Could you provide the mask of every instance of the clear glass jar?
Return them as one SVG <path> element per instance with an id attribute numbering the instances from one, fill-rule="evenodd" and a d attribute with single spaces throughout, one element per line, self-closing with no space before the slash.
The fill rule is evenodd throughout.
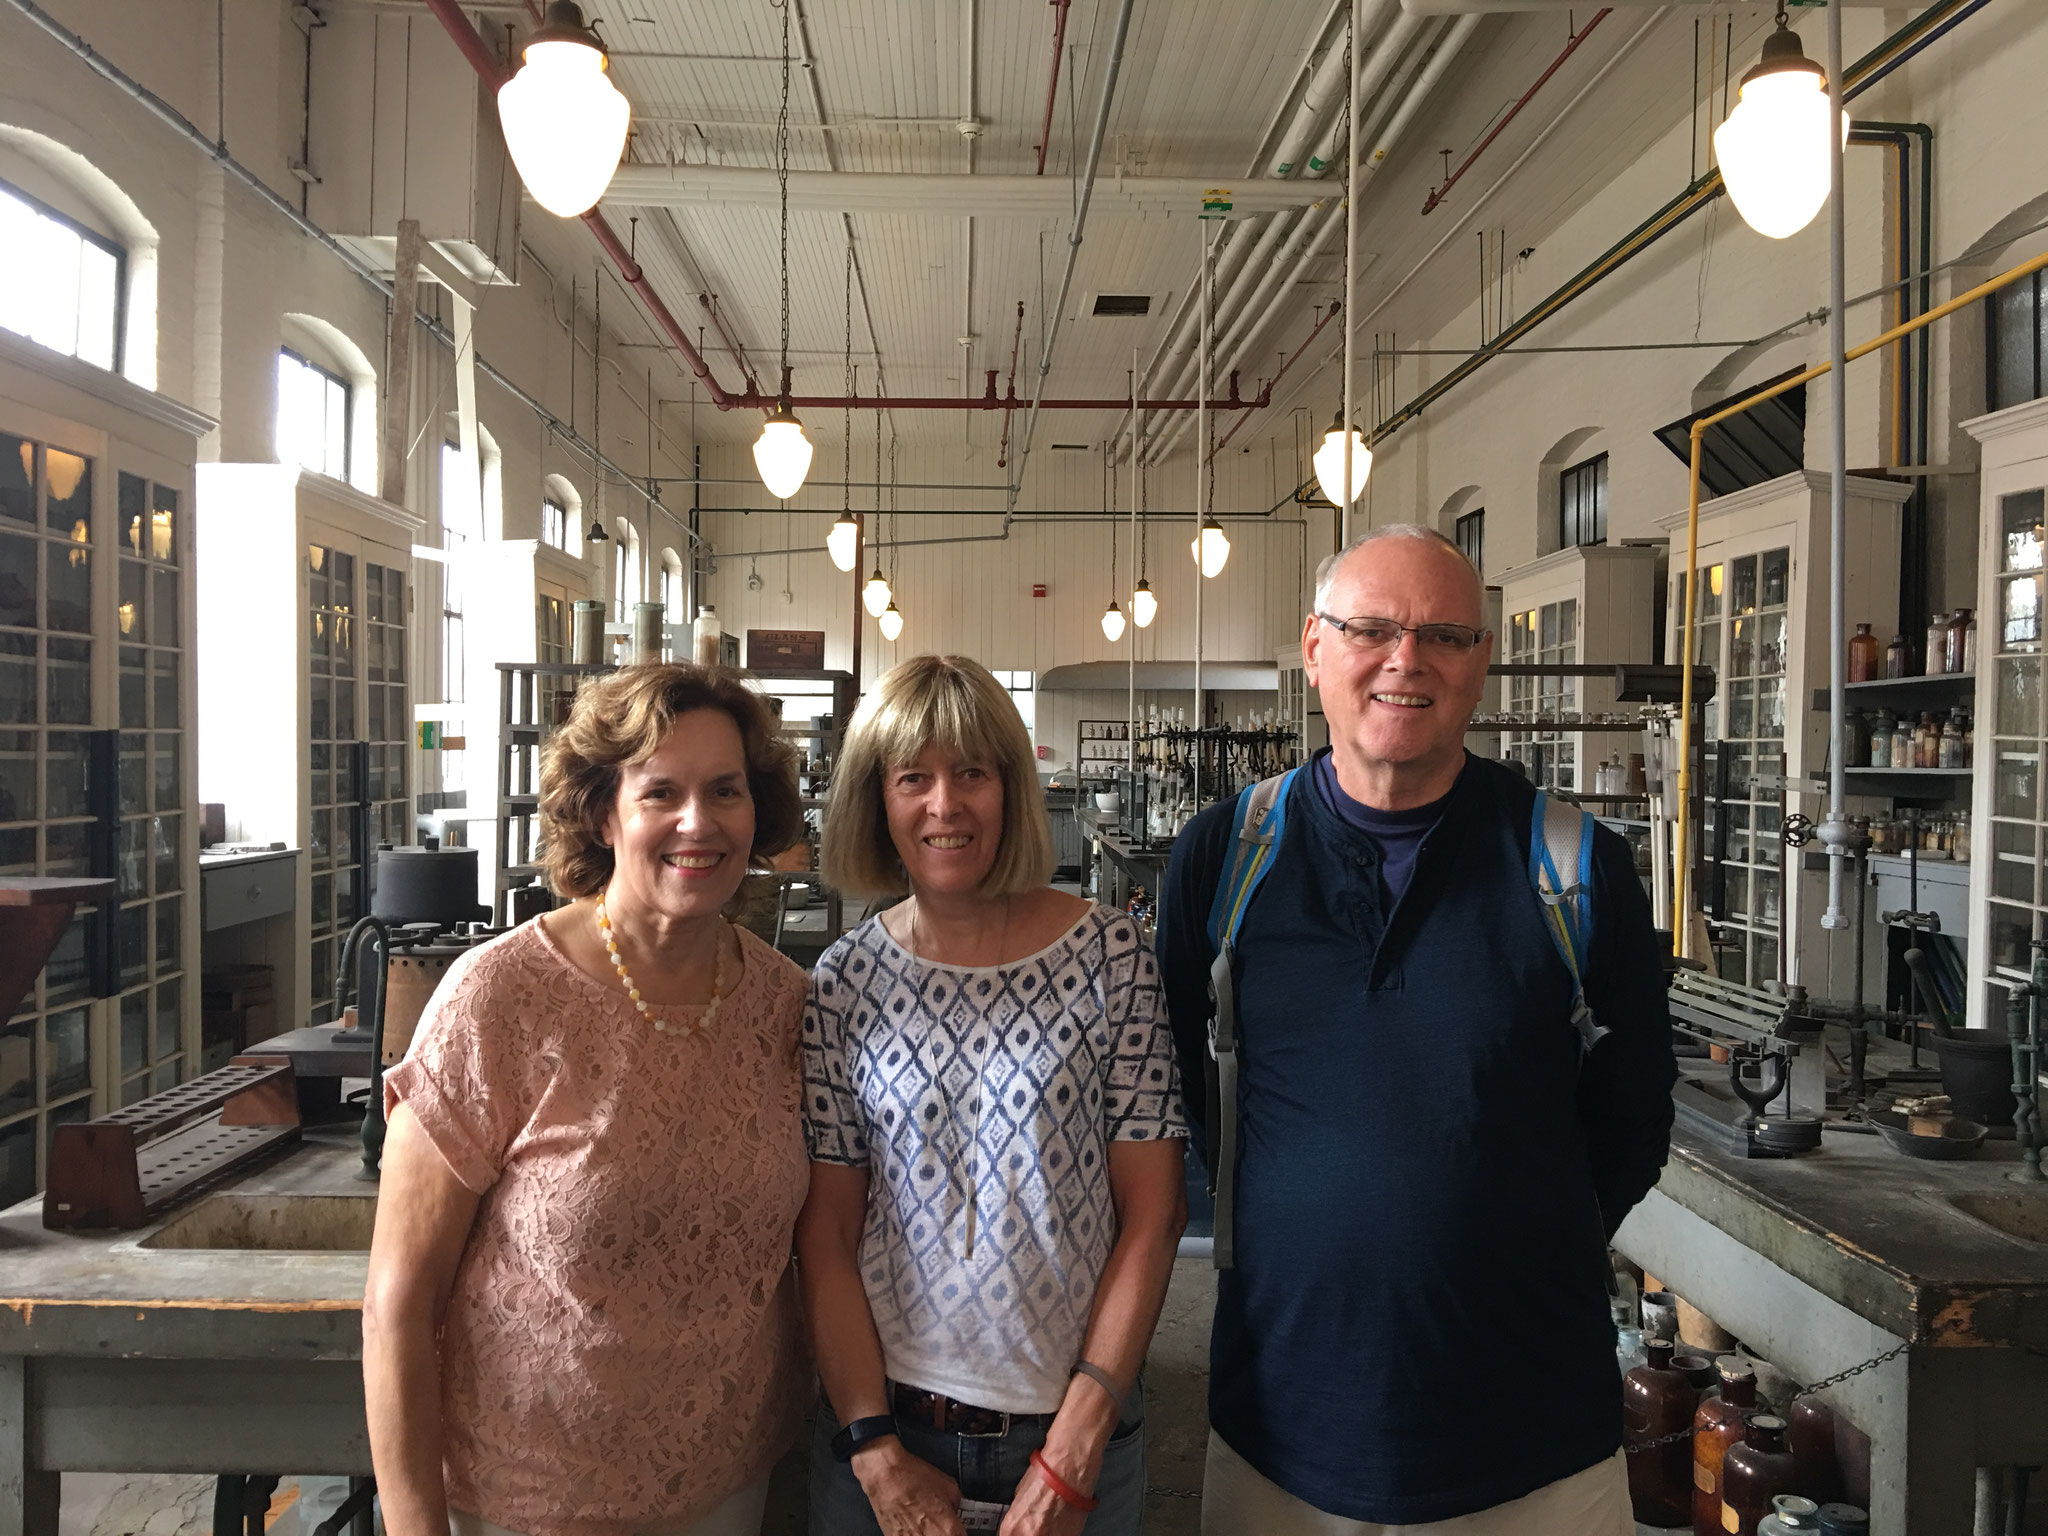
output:
<path id="1" fill-rule="evenodd" d="M 1966 863 L 1971 859 L 1971 820 L 1969 811 L 1962 811 L 1955 814 L 1952 847 L 1952 856 L 1956 861 Z"/>
<path id="2" fill-rule="evenodd" d="M 1936 613 L 1930 619 L 1926 634 L 1923 671 L 1927 675 L 1940 675 L 1946 670 L 1946 650 L 1950 616 L 1945 613 Z"/>
<path id="3" fill-rule="evenodd" d="M 1973 622 L 1970 608 L 1958 608 L 1951 617 L 1945 637 L 1944 672 L 1959 675 L 1971 669 L 1965 664 L 1969 633 Z"/>

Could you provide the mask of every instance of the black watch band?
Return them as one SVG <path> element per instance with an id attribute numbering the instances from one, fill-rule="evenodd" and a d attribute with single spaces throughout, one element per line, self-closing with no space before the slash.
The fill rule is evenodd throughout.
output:
<path id="1" fill-rule="evenodd" d="M 899 1433 L 894 1415 L 883 1414 L 855 1419 L 840 1429 L 832 1438 L 831 1449 L 836 1461 L 848 1464 L 857 1450 L 868 1442 Z"/>

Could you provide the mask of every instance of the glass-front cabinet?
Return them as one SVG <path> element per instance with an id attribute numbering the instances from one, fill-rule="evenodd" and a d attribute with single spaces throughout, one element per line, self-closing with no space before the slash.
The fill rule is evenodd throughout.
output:
<path id="1" fill-rule="evenodd" d="M 199 1017 L 196 903 L 197 819 L 192 768 L 192 493 L 195 444 L 210 422 L 117 376 L 0 333 L 0 877 L 112 877 L 114 897 L 79 912 L 11 1017 L 0 1023 L 0 1208 L 33 1194 L 45 1178 L 51 1129 L 108 1112 L 196 1075 Z"/>
<path id="2" fill-rule="evenodd" d="M 1795 857 L 1783 844 L 1785 818 L 1796 812 L 1818 819 L 1825 814 L 1829 749 L 1827 712 L 1807 705 L 1830 680 L 1828 477 L 1799 472 L 1704 503 L 1700 509 L 1693 661 L 1714 670 L 1714 695 L 1698 711 L 1703 751 L 1696 760 L 1700 824 L 1689 834 L 1690 910 L 1705 917 L 1710 954 L 1694 952 L 1728 979 L 1759 986 L 1798 981 L 1798 947 L 1786 937 L 1794 929 L 1805 936 L 1806 954 L 1825 955 L 1830 944 L 1850 942 L 1847 930 L 1824 930 L 1826 865 L 1810 844 L 1799 878 L 1787 879 Z M 1889 637 L 1897 626 L 1899 523 L 1907 486 L 1852 477 L 1845 488 L 1847 617 Z M 1679 656 L 1685 612 L 1686 519 L 1682 512 L 1661 522 L 1673 542 L 1664 613 L 1669 657 Z M 1889 788 L 1880 781 L 1851 780 L 1849 814 L 1876 809 Z M 1846 948 L 1833 973 L 1844 975 Z"/>
<path id="3" fill-rule="evenodd" d="M 2024 404 L 1962 424 L 1982 446 L 1978 603 L 1979 663 L 1975 684 L 1976 761 L 1991 771 L 1974 774 L 1972 824 L 1980 829 L 1970 877 L 1970 1024 L 1993 1027 L 2003 1025 L 2006 981 L 2025 978 L 2031 965 L 2031 941 L 2048 936 L 2048 881 L 2042 869 L 2048 853 L 2048 808 L 2042 794 L 2042 756 L 2048 749 L 2048 710 L 2043 697 L 2044 520 L 2048 520 L 2048 399 Z"/>
<path id="4" fill-rule="evenodd" d="M 202 673 L 200 779 L 203 799 L 223 803 L 230 842 L 283 844 L 299 852 L 287 939 L 250 956 L 274 968 L 280 1024 L 328 1021 L 340 942 L 369 906 L 375 846 L 412 841 L 414 788 L 412 671 L 417 651 L 411 551 L 423 524 L 415 515 L 327 477 L 282 464 L 208 464 L 198 471 L 201 515 L 200 643 L 210 655 L 235 658 Z"/>

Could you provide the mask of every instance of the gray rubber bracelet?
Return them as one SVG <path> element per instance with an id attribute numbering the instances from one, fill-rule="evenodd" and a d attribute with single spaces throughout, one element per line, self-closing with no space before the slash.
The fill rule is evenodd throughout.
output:
<path id="1" fill-rule="evenodd" d="M 1128 1395 L 1104 1369 L 1083 1358 L 1074 1366 L 1073 1375 L 1085 1376 L 1097 1383 L 1111 1398 L 1117 1409 L 1120 1421 L 1125 1416 Z"/>

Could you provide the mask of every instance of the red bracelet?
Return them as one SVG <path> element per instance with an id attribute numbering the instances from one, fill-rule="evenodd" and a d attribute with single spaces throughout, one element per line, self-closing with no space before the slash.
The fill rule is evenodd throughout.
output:
<path id="1" fill-rule="evenodd" d="M 1061 1502 L 1078 1512 L 1089 1513 L 1097 1509 L 1099 1501 L 1095 1498 L 1083 1495 L 1066 1483 L 1050 1466 L 1038 1449 L 1030 1453 L 1030 1462 Z"/>

